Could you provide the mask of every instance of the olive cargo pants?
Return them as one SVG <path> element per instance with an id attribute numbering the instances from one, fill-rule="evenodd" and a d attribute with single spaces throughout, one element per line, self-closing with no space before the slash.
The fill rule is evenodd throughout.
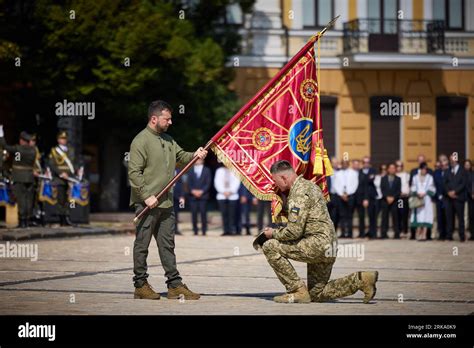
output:
<path id="1" fill-rule="evenodd" d="M 182 280 L 177 269 L 176 262 L 176 257 L 174 252 L 175 244 L 175 215 L 172 207 L 168 208 L 153 208 L 145 217 L 144 216 L 136 227 L 136 236 L 133 249 L 134 271 L 134 275 L 133 279 L 135 287 L 142 287 L 148 277 L 147 268 L 147 263 L 148 249 L 153 235 L 157 243 L 160 259 L 165 272 L 166 282 L 167 286 L 174 288 L 182 284 Z M 144 208 L 144 204 L 135 204 L 135 209 L 136 215 Z"/>

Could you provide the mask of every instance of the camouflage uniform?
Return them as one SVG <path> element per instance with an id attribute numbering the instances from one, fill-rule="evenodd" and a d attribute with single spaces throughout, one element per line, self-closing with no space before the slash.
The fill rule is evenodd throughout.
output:
<path id="1" fill-rule="evenodd" d="M 351 295 L 360 289 L 360 272 L 354 273 L 342 278 L 329 281 L 333 265 L 336 259 L 334 253 L 326 256 L 328 248 L 331 252 L 337 244 L 336 233 L 328 212 L 325 200 L 319 187 L 312 182 L 299 175 L 290 190 L 287 202 L 288 214 L 288 224 L 273 231 L 273 238 L 265 242 L 262 249 L 269 263 L 289 294 L 305 284 L 297 274 L 289 259 L 307 263 L 308 290 L 313 302 L 321 302 Z"/>

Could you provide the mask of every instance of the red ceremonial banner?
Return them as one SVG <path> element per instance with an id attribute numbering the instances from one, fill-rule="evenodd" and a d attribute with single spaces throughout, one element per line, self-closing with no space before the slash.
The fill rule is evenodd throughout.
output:
<path id="1" fill-rule="evenodd" d="M 332 169 L 323 144 L 323 129 L 321 121 L 319 93 L 314 45 L 320 36 L 315 36 L 291 59 L 289 63 L 242 108 L 212 139 L 212 149 L 220 160 L 238 176 L 251 193 L 259 199 L 272 200 L 272 214 L 275 222 L 285 221 L 287 217 L 283 209 L 284 193 L 278 192 L 270 173 L 271 164 L 279 160 L 286 160 L 290 162 L 297 173 L 319 185 L 325 197 L 329 197 L 325 175 L 332 175 Z"/>

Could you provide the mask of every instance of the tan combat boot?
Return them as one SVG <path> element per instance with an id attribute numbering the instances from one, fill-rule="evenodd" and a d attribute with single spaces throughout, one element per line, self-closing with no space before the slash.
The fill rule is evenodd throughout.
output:
<path id="1" fill-rule="evenodd" d="M 167 298 L 170 299 L 177 299 L 194 300 L 198 300 L 200 297 L 200 295 L 189 290 L 185 283 L 175 288 L 168 288 L 168 293 Z"/>
<path id="2" fill-rule="evenodd" d="M 361 271 L 360 273 L 359 271 L 360 286 L 360 290 L 364 292 L 365 296 L 363 302 L 366 303 L 373 299 L 376 293 L 376 283 L 378 279 L 378 271 Z"/>
<path id="3" fill-rule="evenodd" d="M 148 282 L 145 282 L 143 286 L 139 288 L 135 288 L 134 299 L 144 299 L 159 300 L 160 298 L 160 294 L 155 292 L 149 284 Z"/>
<path id="4" fill-rule="evenodd" d="M 278 296 L 274 296 L 274 301 L 278 303 L 307 303 L 311 302 L 311 299 L 308 291 L 306 286 L 304 285 L 296 290 L 295 290 L 295 291 Z"/>

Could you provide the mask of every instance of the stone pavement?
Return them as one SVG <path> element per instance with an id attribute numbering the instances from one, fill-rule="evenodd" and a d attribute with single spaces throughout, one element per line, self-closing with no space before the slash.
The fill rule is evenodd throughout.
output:
<path id="1" fill-rule="evenodd" d="M 213 227 L 207 236 L 193 236 L 188 223 L 183 223 L 183 236 L 176 236 L 178 266 L 186 284 L 203 295 L 200 301 L 183 301 L 162 299 L 158 301 L 133 300 L 132 261 L 133 234 L 107 235 L 9 242 L 19 244 L 30 244 L 38 247 L 38 260 L 11 258 L 0 258 L 0 314 L 145 314 L 149 315 L 170 314 L 274 315 L 303 314 L 363 315 L 368 314 L 469 314 L 474 312 L 474 242 L 419 242 L 404 240 L 339 240 L 347 254 L 336 261 L 332 279 L 360 270 L 379 270 L 380 274 L 376 299 L 368 305 L 362 304 L 360 292 L 351 297 L 328 303 L 294 304 L 275 304 L 271 298 L 284 290 L 261 252 L 256 252 L 251 245 L 253 237 L 221 237 L 219 228 Z M 156 246 L 153 241 L 149 253 L 150 276 L 149 281 L 164 296 L 166 291 Z M 294 262 L 299 275 L 305 277 L 305 265 Z M 349 251 L 361 251 L 365 251 L 357 257 L 350 257 Z"/>

